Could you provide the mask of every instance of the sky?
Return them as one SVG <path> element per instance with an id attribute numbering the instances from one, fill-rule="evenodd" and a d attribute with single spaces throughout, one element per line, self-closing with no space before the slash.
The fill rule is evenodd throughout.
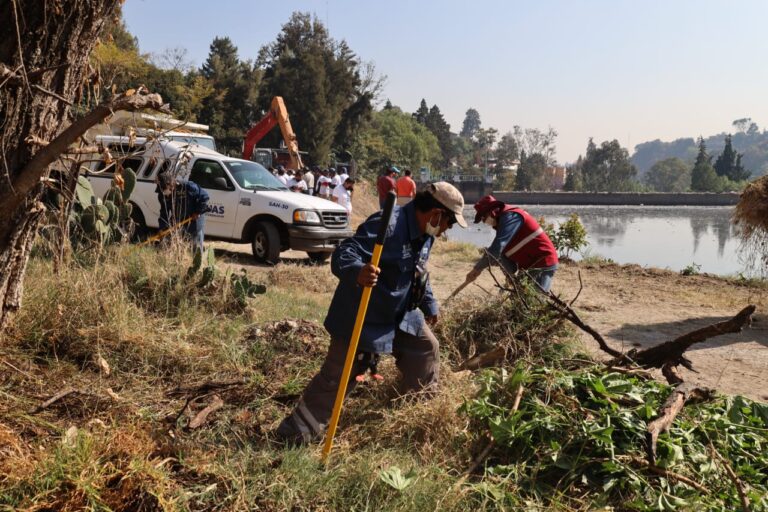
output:
<path id="1" fill-rule="evenodd" d="M 768 3 L 762 0 L 529 0 L 525 1 L 479 0 L 301 0 L 266 1 L 256 0 L 127 0 L 123 7 L 126 24 L 139 41 L 141 52 L 160 53 L 169 48 L 185 47 L 190 61 L 197 67 L 206 59 L 211 41 L 217 36 L 228 36 L 238 48 L 241 59 L 255 59 L 261 47 L 273 41 L 294 11 L 314 13 L 329 29 L 332 38 L 345 40 L 362 61 L 374 61 L 377 72 L 387 77 L 383 97 L 406 111 L 415 111 L 423 97 L 430 106 L 437 104 L 454 132 L 459 132 L 468 107 L 479 111 L 483 128 L 494 127 L 502 134 L 516 126 L 557 130 L 557 159 L 562 163 L 572 162 L 584 152 L 590 136 L 598 142 L 616 139 L 631 152 L 636 144 L 654 139 L 669 140 L 732 131 L 731 121 L 750 116 L 762 129 L 768 126 L 768 64 L 768 39 L 765 35 Z"/>

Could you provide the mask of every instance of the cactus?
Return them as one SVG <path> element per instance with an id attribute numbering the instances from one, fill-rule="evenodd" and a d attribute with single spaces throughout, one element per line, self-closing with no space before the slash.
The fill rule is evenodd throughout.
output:
<path id="1" fill-rule="evenodd" d="M 123 170 L 122 175 L 124 182 L 124 186 L 122 192 L 122 196 L 123 202 L 127 202 L 129 199 L 136 185 L 137 178 L 135 172 L 131 168 L 127 168 Z"/>
<path id="2" fill-rule="evenodd" d="M 104 202 L 112 202 L 117 206 L 121 206 L 124 202 L 123 198 L 122 193 L 118 187 L 112 186 L 105 195 L 103 199 Z"/>
<path id="3" fill-rule="evenodd" d="M 127 203 L 118 207 L 119 209 L 119 219 L 120 223 L 125 223 L 131 218 L 132 208 L 133 204 Z"/>
<path id="4" fill-rule="evenodd" d="M 105 201 L 104 205 L 109 211 L 108 225 L 113 229 L 117 227 L 120 221 L 120 212 L 117 206 L 111 201 Z"/>
<path id="5" fill-rule="evenodd" d="M 76 193 L 77 203 L 83 208 L 89 205 L 93 204 L 94 196 L 94 192 L 92 187 L 89 181 L 83 176 L 79 176 L 76 188 Z"/>

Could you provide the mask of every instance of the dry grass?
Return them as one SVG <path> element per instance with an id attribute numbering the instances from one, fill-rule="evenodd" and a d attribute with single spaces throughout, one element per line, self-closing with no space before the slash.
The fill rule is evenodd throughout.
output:
<path id="1" fill-rule="evenodd" d="M 471 374 L 450 372 L 460 353 L 468 354 L 470 337 L 482 339 L 481 323 L 462 322 L 459 308 L 446 312 L 444 337 L 463 332 L 464 342 L 443 338 L 443 345 L 451 356 L 442 363 L 441 392 L 430 401 L 418 396 L 401 397 L 393 390 L 400 376 L 390 357 L 382 364 L 385 386 L 360 386 L 348 400 L 329 472 L 318 470 L 318 446 L 288 451 L 271 443 L 271 433 L 321 363 L 329 340 L 320 323 L 336 282 L 327 266 L 281 265 L 265 273 L 268 292 L 251 300 L 245 309 L 227 306 L 226 276 L 219 275 L 214 286 L 200 289 L 197 279 L 184 279 L 191 259 L 183 248 L 162 252 L 151 249 L 116 248 L 95 264 L 69 263 L 54 277 L 50 261 L 34 258 L 27 274 L 25 303 L 0 353 L 0 475 L 0 510 L 245 510 L 329 510 L 352 509 L 422 510 L 468 510 L 474 505 L 452 486 L 470 458 L 476 438 L 458 408 L 474 393 Z M 380 480 L 380 472 L 393 466 L 417 470 L 418 477 L 408 489 L 398 492 Z M 201 429 L 189 431 L 189 420 L 210 402 L 215 392 L 225 403 Z M 29 411 L 68 386 L 78 391 L 33 415 Z M 197 384 L 238 379 L 243 383 L 210 392 L 194 391 Z M 109 376 L 99 363 L 99 356 L 110 364 Z"/>

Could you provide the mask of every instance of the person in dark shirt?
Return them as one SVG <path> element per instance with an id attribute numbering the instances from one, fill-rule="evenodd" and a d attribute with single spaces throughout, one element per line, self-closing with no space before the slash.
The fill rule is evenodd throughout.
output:
<path id="1" fill-rule="evenodd" d="M 206 191 L 193 182 L 181 179 L 177 179 L 169 172 L 162 172 L 157 179 L 157 194 L 160 207 L 159 226 L 160 230 L 165 230 L 180 222 L 193 217 L 191 221 L 185 224 L 184 229 L 187 235 L 191 238 L 194 249 L 203 251 L 205 216 L 208 206 L 209 196 Z"/>
<path id="2" fill-rule="evenodd" d="M 449 183 L 439 182 L 429 186 L 404 207 L 394 206 L 378 268 L 370 263 L 383 212 L 375 213 L 360 226 L 354 236 L 343 241 L 332 256 L 331 270 L 339 279 L 324 325 L 331 337 L 330 347 L 320 371 L 307 386 L 295 410 L 281 423 L 276 432 L 278 439 L 290 444 L 316 441 L 322 438 L 331 415 L 355 321 L 355 316 L 364 286 L 373 287 L 347 392 L 351 391 L 360 376 L 374 369 L 380 353 L 392 353 L 403 378 L 401 389 L 403 393 L 420 391 L 435 392 L 438 384 L 439 368 L 439 343 L 429 327 L 438 322 L 439 308 L 428 281 L 427 262 L 434 239 L 456 223 L 466 227 L 462 212 L 464 204 L 461 193 Z"/>

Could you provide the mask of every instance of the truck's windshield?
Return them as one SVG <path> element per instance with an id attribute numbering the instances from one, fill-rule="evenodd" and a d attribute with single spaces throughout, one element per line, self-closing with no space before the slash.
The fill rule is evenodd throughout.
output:
<path id="1" fill-rule="evenodd" d="M 256 190 L 288 190 L 288 188 L 261 165 L 255 162 L 234 160 L 230 161 L 223 161 L 233 177 L 242 188 Z"/>
<path id="2" fill-rule="evenodd" d="M 181 134 L 165 134 L 169 139 L 174 141 L 178 141 L 189 144 L 194 144 L 202 146 L 210 149 L 216 151 L 215 142 L 213 138 L 209 137 L 196 136 L 192 134 L 186 135 L 188 134 L 179 135 Z"/>

